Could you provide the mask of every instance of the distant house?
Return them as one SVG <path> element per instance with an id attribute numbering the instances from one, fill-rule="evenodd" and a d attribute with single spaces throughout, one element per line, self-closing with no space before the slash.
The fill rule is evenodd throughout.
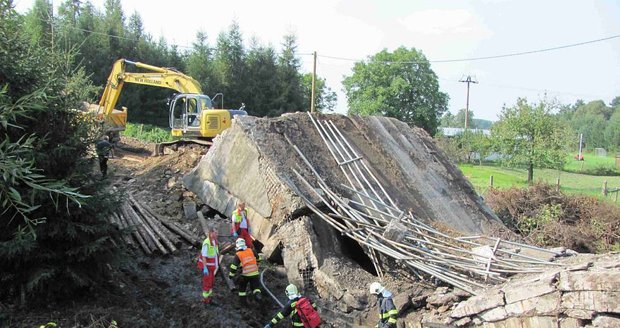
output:
<path id="1" fill-rule="evenodd" d="M 464 130 L 464 128 L 443 127 L 439 127 L 438 129 L 441 134 L 447 137 L 452 137 L 457 136 L 463 134 Z M 478 133 L 482 132 L 484 135 L 489 136 L 490 134 L 490 130 L 488 129 L 469 129 L 467 130 L 473 133 Z"/>

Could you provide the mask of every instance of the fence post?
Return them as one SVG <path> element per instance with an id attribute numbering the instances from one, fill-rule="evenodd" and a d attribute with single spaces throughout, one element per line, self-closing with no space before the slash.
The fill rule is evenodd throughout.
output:
<path id="1" fill-rule="evenodd" d="M 607 185 L 607 180 L 605 180 L 603 186 L 602 192 L 604 196 L 607 196 L 608 192 Z"/>
<path id="2" fill-rule="evenodd" d="M 493 188 L 494 180 L 494 179 L 493 175 L 490 175 L 490 179 L 489 183 L 491 188 Z"/>
<path id="3" fill-rule="evenodd" d="M 560 177 L 557 177 L 556 184 L 556 191 L 560 191 Z"/>

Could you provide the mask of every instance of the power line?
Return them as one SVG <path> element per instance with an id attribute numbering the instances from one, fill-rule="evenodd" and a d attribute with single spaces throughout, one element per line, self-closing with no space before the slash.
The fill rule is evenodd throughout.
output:
<path id="1" fill-rule="evenodd" d="M 535 50 L 512 53 L 503 54 L 487 56 L 455 59 L 433 60 L 428 60 L 429 63 L 447 63 L 458 62 L 473 61 L 493 59 L 526 55 L 530 54 L 546 52 L 569 48 L 581 46 L 589 44 L 601 42 L 617 38 L 620 38 L 620 34 L 607 37 L 581 42 L 564 45 L 548 48 L 539 49 Z M 363 61 L 363 60 L 351 58 L 323 55 L 317 55 L 320 57 L 337 60 L 356 62 Z M 375 63 L 390 64 L 415 64 L 424 63 L 424 61 L 379 61 Z"/>

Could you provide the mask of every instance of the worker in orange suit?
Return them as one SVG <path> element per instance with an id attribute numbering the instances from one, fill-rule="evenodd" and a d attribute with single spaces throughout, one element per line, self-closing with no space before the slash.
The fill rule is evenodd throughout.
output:
<path id="1" fill-rule="evenodd" d="M 218 234 L 217 229 L 213 226 L 210 228 L 205 240 L 203 241 L 198 263 L 198 268 L 203 271 L 202 282 L 202 301 L 204 304 L 208 304 L 212 303 L 212 290 L 216 272 L 219 266 L 219 247 L 217 238 Z"/>
<path id="2" fill-rule="evenodd" d="M 238 202 L 237 207 L 232 213 L 231 217 L 232 223 L 231 233 L 234 239 L 241 238 L 245 241 L 247 247 L 254 249 L 254 245 L 252 240 L 250 223 L 248 217 L 248 211 L 245 207 L 245 202 Z"/>

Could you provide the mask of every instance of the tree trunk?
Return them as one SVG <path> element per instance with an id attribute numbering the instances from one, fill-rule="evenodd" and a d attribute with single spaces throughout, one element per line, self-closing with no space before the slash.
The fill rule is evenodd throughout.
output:
<path id="1" fill-rule="evenodd" d="M 533 173 L 534 167 L 533 163 L 529 163 L 528 168 L 528 177 L 527 181 L 528 185 L 531 185 L 533 182 Z"/>

